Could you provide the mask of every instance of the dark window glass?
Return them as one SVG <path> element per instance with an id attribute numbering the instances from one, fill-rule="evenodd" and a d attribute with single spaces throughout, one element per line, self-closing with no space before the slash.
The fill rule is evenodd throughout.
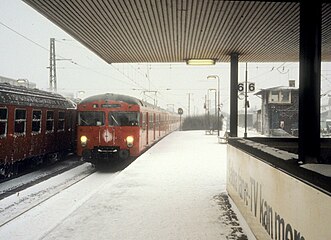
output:
<path id="1" fill-rule="evenodd" d="M 288 91 L 284 90 L 283 92 L 282 90 L 282 102 L 286 103 L 290 102 L 290 91 Z"/>
<path id="2" fill-rule="evenodd" d="M 40 133 L 41 131 L 41 117 L 42 115 L 40 110 L 33 110 L 32 121 L 32 132 L 35 133 Z"/>
<path id="3" fill-rule="evenodd" d="M 139 114 L 136 112 L 109 112 L 108 119 L 110 127 L 111 126 L 138 126 L 139 122 Z"/>
<path id="4" fill-rule="evenodd" d="M 0 120 L 7 120 L 7 109 L 5 108 L 1 108 L 0 111 Z"/>
<path id="5" fill-rule="evenodd" d="M 59 112 L 58 125 L 58 131 L 62 131 L 64 130 L 65 122 L 65 112 L 61 112 L 63 111 Z"/>
<path id="6" fill-rule="evenodd" d="M 0 137 L 2 137 L 6 136 L 7 130 L 7 109 L 5 108 L 1 108 L 0 111 Z"/>
<path id="7" fill-rule="evenodd" d="M 103 116 L 105 116 L 104 112 L 96 111 L 85 111 L 83 112 L 79 112 L 78 119 L 78 124 L 81 126 L 103 126 L 105 121 L 104 122 L 105 117 Z"/>
<path id="8" fill-rule="evenodd" d="M 15 120 L 14 133 L 23 134 L 25 133 L 26 123 L 26 110 L 18 109 L 16 109 L 15 112 Z"/>
<path id="9" fill-rule="evenodd" d="M 54 112 L 52 111 L 47 111 L 46 114 L 46 131 L 53 131 L 54 129 Z"/>
<path id="10" fill-rule="evenodd" d="M 63 120 L 64 118 L 65 120 L 65 112 L 60 111 L 59 114 L 59 119 Z"/>

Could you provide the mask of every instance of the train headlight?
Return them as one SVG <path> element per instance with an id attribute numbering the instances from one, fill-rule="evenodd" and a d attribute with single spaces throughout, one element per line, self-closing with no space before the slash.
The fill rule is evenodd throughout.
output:
<path id="1" fill-rule="evenodd" d="M 87 137 L 83 135 L 83 137 L 82 135 L 80 139 L 81 143 L 81 146 L 84 147 L 87 145 L 88 138 Z"/>
<path id="2" fill-rule="evenodd" d="M 126 139 L 127 145 L 129 148 L 133 146 L 134 139 L 133 136 L 128 136 Z"/>

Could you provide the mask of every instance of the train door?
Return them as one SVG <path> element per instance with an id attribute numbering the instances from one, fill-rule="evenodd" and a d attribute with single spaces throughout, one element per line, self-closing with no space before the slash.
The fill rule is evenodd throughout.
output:
<path id="1" fill-rule="evenodd" d="M 156 120 L 156 115 L 157 114 L 153 113 L 153 140 L 155 141 L 156 137 L 156 133 L 157 125 L 156 127 L 157 122 L 156 124 L 157 121 Z"/>
<path id="2" fill-rule="evenodd" d="M 54 152 L 57 146 L 55 143 L 56 142 L 55 135 L 55 114 L 54 110 L 47 110 L 46 113 L 46 119 L 45 117 L 46 125 L 46 130 L 44 140 L 44 148 L 48 150 L 46 151 L 53 152 Z"/>
<path id="3" fill-rule="evenodd" d="M 102 116 L 96 118 L 95 121 L 94 125 L 98 127 L 99 129 L 99 137 L 98 135 L 99 141 L 99 146 L 113 146 L 118 144 L 116 142 L 117 136 L 122 136 L 122 133 L 120 125 L 117 118 L 115 114 L 116 112 L 107 111 L 105 112 L 101 112 Z"/>
<path id="4" fill-rule="evenodd" d="M 38 155 L 43 154 L 42 148 L 43 138 L 43 137 L 41 133 L 42 127 L 42 110 L 40 109 L 32 109 L 31 122 L 32 120 L 31 124 L 32 128 L 31 129 L 31 152 L 34 154 Z"/>
<path id="5" fill-rule="evenodd" d="M 149 143 L 149 115 L 146 111 L 145 115 L 145 119 L 146 133 L 146 147 Z"/>
<path id="6" fill-rule="evenodd" d="M 149 113 L 149 143 L 152 143 L 154 140 L 154 133 L 155 135 L 154 126 L 154 113 Z"/>
<path id="7" fill-rule="evenodd" d="M 5 164 L 6 159 L 10 159 L 10 151 L 7 150 L 10 149 L 11 144 L 10 141 L 12 138 L 8 132 L 8 130 L 10 134 L 10 131 L 8 127 L 9 123 L 12 123 L 8 120 L 10 116 L 9 109 L 10 108 L 4 107 L 0 107 L 0 142 L 1 146 L 0 151 L 0 164 Z"/>
<path id="8" fill-rule="evenodd" d="M 55 125 L 56 137 L 57 147 L 56 151 L 60 151 L 67 150 L 69 147 L 69 140 L 65 134 L 65 111 L 63 110 L 58 110 L 56 115 L 55 118 L 56 118 Z"/>
<path id="9" fill-rule="evenodd" d="M 13 144 L 12 148 L 14 151 L 14 158 L 17 159 L 22 159 L 26 156 L 23 155 L 28 152 L 29 152 L 28 145 L 26 137 L 27 133 L 27 109 L 25 108 L 16 108 L 14 112 L 14 133 Z"/>
<path id="10" fill-rule="evenodd" d="M 144 123 L 143 114 L 144 113 L 140 112 L 139 123 L 140 128 L 139 137 L 139 151 L 144 147 L 145 135 L 145 130 L 143 126 Z"/>
<path id="11" fill-rule="evenodd" d="M 159 112 L 158 117 L 158 119 L 157 124 L 159 129 L 158 133 L 159 131 L 159 137 L 161 137 L 161 115 Z"/>

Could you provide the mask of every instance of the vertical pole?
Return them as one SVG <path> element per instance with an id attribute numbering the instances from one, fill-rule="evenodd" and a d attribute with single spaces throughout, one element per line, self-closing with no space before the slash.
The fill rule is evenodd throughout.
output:
<path id="1" fill-rule="evenodd" d="M 190 116 L 190 97 L 191 93 L 188 93 L 188 116 Z"/>
<path id="2" fill-rule="evenodd" d="M 50 40 L 50 63 L 49 67 L 50 71 L 49 74 L 49 91 L 53 91 L 53 62 L 52 51 L 53 47 L 52 42 L 52 37 Z"/>
<path id="3" fill-rule="evenodd" d="M 217 115 L 217 94 L 215 90 L 215 118 Z"/>
<path id="4" fill-rule="evenodd" d="M 210 118 L 210 99 L 209 90 L 208 90 L 207 105 L 208 120 L 208 130 L 211 131 L 211 124 L 210 121 L 211 123 Z"/>
<path id="5" fill-rule="evenodd" d="M 247 101 L 247 61 L 246 64 L 245 79 L 245 125 L 244 138 L 247 138 L 247 106 L 248 108 L 247 104 L 248 106 Z"/>
<path id="6" fill-rule="evenodd" d="M 204 104 L 205 114 L 205 124 L 204 122 L 205 126 L 205 130 L 207 131 L 208 129 L 208 125 L 207 112 L 207 94 L 205 94 L 205 100 Z"/>
<path id="7" fill-rule="evenodd" d="M 155 103 L 156 107 L 158 104 L 157 93 L 155 94 L 156 96 L 156 105 Z"/>
<path id="8" fill-rule="evenodd" d="M 320 91 L 321 87 L 320 83 L 321 61 L 321 1 L 316 0 L 314 1 L 300 1 L 300 47 L 299 94 L 299 160 L 305 163 L 318 163 L 320 156 Z"/>
<path id="9" fill-rule="evenodd" d="M 217 93 L 215 88 L 215 118 L 217 118 Z M 213 126 L 215 125 L 215 121 L 213 119 Z M 214 128 L 216 127 L 212 127 Z"/>
<path id="10" fill-rule="evenodd" d="M 50 38 L 50 71 L 49 86 L 49 90 L 52 91 L 57 92 L 57 88 L 56 73 L 56 67 L 55 50 L 55 40 L 54 38 Z"/>
<path id="11" fill-rule="evenodd" d="M 181 118 L 182 118 L 180 113 L 180 124 L 179 131 L 182 131 L 182 122 Z"/>
<path id="12" fill-rule="evenodd" d="M 233 137 L 237 137 L 238 133 L 237 131 L 238 119 L 238 54 L 236 53 L 232 53 L 231 56 L 231 64 L 230 69 L 231 67 L 230 80 L 230 136 Z"/>
<path id="13" fill-rule="evenodd" d="M 217 92 L 218 91 L 217 95 L 218 97 L 217 115 L 217 128 L 218 138 L 220 135 L 220 121 L 219 117 L 221 116 L 219 116 L 220 110 L 220 78 L 218 75 L 217 78 L 218 83 L 217 84 L 218 88 Z"/>

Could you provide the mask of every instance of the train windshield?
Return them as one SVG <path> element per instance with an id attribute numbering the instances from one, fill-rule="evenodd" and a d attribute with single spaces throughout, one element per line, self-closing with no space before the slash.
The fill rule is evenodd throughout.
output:
<path id="1" fill-rule="evenodd" d="M 104 125 L 105 114 L 104 112 L 90 111 L 82 111 L 84 112 L 79 112 L 78 119 L 78 124 L 81 126 L 100 126 Z"/>
<path id="2" fill-rule="evenodd" d="M 139 114 L 136 112 L 109 112 L 108 120 L 110 126 L 138 126 L 139 124 Z"/>

